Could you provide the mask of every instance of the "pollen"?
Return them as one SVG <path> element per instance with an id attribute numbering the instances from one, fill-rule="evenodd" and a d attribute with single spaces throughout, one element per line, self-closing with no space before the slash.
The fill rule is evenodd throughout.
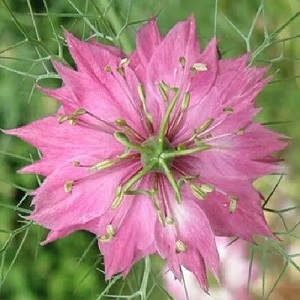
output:
<path id="1" fill-rule="evenodd" d="M 121 68 L 122 67 L 125 67 L 129 65 L 130 61 L 130 59 L 128 58 L 123 58 L 120 63 Z"/>
<path id="2" fill-rule="evenodd" d="M 233 108 L 229 107 L 227 107 L 223 109 L 223 113 L 224 112 L 228 114 L 232 114 L 234 112 Z"/>
<path id="3" fill-rule="evenodd" d="M 103 235 L 98 238 L 100 242 L 106 243 L 107 242 L 111 241 L 116 234 L 116 233 L 112 225 L 110 223 L 106 228 L 106 234 Z"/>
<path id="4" fill-rule="evenodd" d="M 186 92 L 183 97 L 183 102 L 182 100 L 181 108 L 182 112 L 184 112 L 188 109 L 190 102 L 190 92 Z"/>
<path id="5" fill-rule="evenodd" d="M 108 64 L 106 67 L 105 65 L 105 69 L 104 67 L 105 72 L 110 73 L 112 73 L 112 70 L 110 66 Z"/>
<path id="6" fill-rule="evenodd" d="M 180 64 L 184 67 L 186 63 L 186 58 L 182 56 L 179 58 L 179 60 Z"/>
<path id="7" fill-rule="evenodd" d="M 206 131 L 212 124 L 214 122 L 214 118 L 210 118 L 208 119 L 201 125 L 195 130 L 195 132 L 197 135 L 201 133 Z"/>
<path id="8" fill-rule="evenodd" d="M 188 250 L 187 246 L 180 240 L 177 240 L 176 243 L 176 253 L 184 252 Z"/>
<path id="9" fill-rule="evenodd" d="M 206 64 L 202 63 L 194 63 L 190 68 L 191 75 L 194 76 L 199 72 L 203 72 L 208 70 L 208 68 Z"/>
<path id="10" fill-rule="evenodd" d="M 73 180 L 69 180 L 71 181 L 66 181 L 64 185 L 64 189 L 66 193 L 72 193 L 74 182 Z"/>
<path id="11" fill-rule="evenodd" d="M 230 196 L 229 199 L 230 200 L 229 207 L 229 211 L 230 213 L 234 213 L 235 212 L 237 208 L 237 204 L 239 200 L 239 198 L 235 196 Z"/>

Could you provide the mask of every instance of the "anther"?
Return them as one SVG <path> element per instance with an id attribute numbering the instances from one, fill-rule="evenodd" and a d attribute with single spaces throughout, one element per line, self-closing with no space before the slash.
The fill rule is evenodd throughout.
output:
<path id="1" fill-rule="evenodd" d="M 174 220 L 172 217 L 168 216 L 165 218 L 165 223 L 168 225 L 173 225 L 175 221 Z"/>
<path id="2" fill-rule="evenodd" d="M 203 191 L 206 193 L 209 193 L 214 191 L 215 189 L 216 188 L 212 185 L 208 184 L 204 184 L 200 185 L 200 187 L 202 190 Z"/>
<path id="3" fill-rule="evenodd" d="M 223 113 L 224 112 L 228 114 L 232 114 L 234 112 L 233 108 L 229 107 L 227 107 L 223 109 Z"/>
<path id="4" fill-rule="evenodd" d="M 193 184 L 190 184 L 189 186 L 192 192 L 195 197 L 201 200 L 205 200 L 206 196 L 207 193 L 201 188 L 201 186 Z"/>
<path id="5" fill-rule="evenodd" d="M 235 196 L 229 196 L 230 203 L 229 206 L 229 211 L 230 213 L 234 213 L 236 211 L 237 207 L 237 203 L 239 200 L 239 198 Z"/>
<path id="6" fill-rule="evenodd" d="M 67 115 L 63 115 L 59 116 L 57 120 L 59 124 L 61 124 L 67 121 L 68 119 L 69 121 L 69 116 Z"/>
<path id="7" fill-rule="evenodd" d="M 205 136 L 205 139 L 209 139 L 212 138 L 212 134 L 211 133 L 207 133 Z"/>
<path id="8" fill-rule="evenodd" d="M 245 130 L 244 128 L 241 128 L 237 130 L 236 133 L 237 135 L 241 135 L 244 134 Z"/>
<path id="9" fill-rule="evenodd" d="M 122 119 L 118 119 L 115 121 L 116 125 L 123 127 L 128 125 L 127 124 L 126 120 Z"/>
<path id="10" fill-rule="evenodd" d="M 159 208 L 159 210 L 156 210 L 157 216 L 160 223 L 165 227 L 166 223 L 165 225 L 165 220 L 162 212 Z"/>
<path id="11" fill-rule="evenodd" d="M 99 237 L 99 241 L 102 242 L 108 242 L 112 240 L 116 233 L 114 229 L 110 223 L 106 228 L 106 234 Z"/>
<path id="12" fill-rule="evenodd" d="M 73 188 L 74 182 L 73 180 L 69 180 L 71 181 L 66 181 L 64 185 L 64 189 L 66 193 L 71 193 Z"/>
<path id="13" fill-rule="evenodd" d="M 214 118 L 210 118 L 208 119 L 201 125 L 195 130 L 195 134 L 197 135 L 205 131 L 211 126 L 214 121 Z"/>
<path id="14" fill-rule="evenodd" d="M 183 98 L 182 105 L 181 103 L 181 108 L 182 112 L 185 112 L 189 106 L 190 102 L 190 92 L 187 91 L 184 95 Z"/>
<path id="15" fill-rule="evenodd" d="M 119 74 L 124 77 L 125 75 L 125 71 L 123 67 L 117 67 L 116 69 Z"/>
<path id="16" fill-rule="evenodd" d="M 98 171 L 103 170 L 112 166 L 118 161 L 116 160 L 105 160 L 101 162 L 94 165 L 89 168 L 90 171 Z"/>
<path id="17" fill-rule="evenodd" d="M 197 71 L 195 72 L 203 71 L 207 71 L 208 69 L 207 65 L 203 63 L 194 63 L 191 68 L 191 71 Z"/>
<path id="18" fill-rule="evenodd" d="M 145 105 L 146 95 L 144 87 L 140 82 L 138 85 L 138 93 L 143 105 L 143 106 L 145 110 Z"/>
<path id="19" fill-rule="evenodd" d="M 186 61 L 185 57 L 181 56 L 179 59 L 180 64 L 184 67 L 186 63 Z"/>
<path id="20" fill-rule="evenodd" d="M 183 143 L 179 143 L 176 148 L 178 151 L 185 150 L 186 148 L 186 147 Z"/>
<path id="21" fill-rule="evenodd" d="M 124 195 L 124 194 L 123 190 L 121 186 L 118 186 L 116 190 L 116 194 L 114 199 L 111 205 L 112 210 L 113 209 L 116 209 L 121 203 L 123 199 Z"/>
<path id="22" fill-rule="evenodd" d="M 151 113 L 147 112 L 146 115 L 147 120 L 151 123 L 153 123 L 153 115 Z"/>
<path id="23" fill-rule="evenodd" d="M 176 253 L 184 252 L 187 251 L 188 248 L 187 247 L 181 240 L 177 240 L 175 246 L 176 244 Z"/>
<path id="24" fill-rule="evenodd" d="M 86 110 L 83 108 L 78 108 L 77 111 L 76 109 L 72 115 L 74 116 L 78 116 L 86 114 Z"/>
<path id="25" fill-rule="evenodd" d="M 108 65 L 106 66 L 105 66 L 104 70 L 108 73 L 112 73 L 112 70 L 110 66 Z"/>
<path id="26" fill-rule="evenodd" d="M 73 126 L 77 124 L 77 117 L 73 116 L 69 116 L 69 124 Z"/>
<path id="27" fill-rule="evenodd" d="M 165 88 L 164 87 L 164 86 L 161 82 L 158 86 L 160 93 L 161 94 L 164 101 L 167 102 L 168 102 L 168 96 Z"/>
<path id="28" fill-rule="evenodd" d="M 73 160 L 73 166 L 77 166 L 75 167 L 80 166 L 81 166 L 80 162 L 75 160 L 74 162 Z"/>
<path id="29" fill-rule="evenodd" d="M 123 67 L 125 67 L 129 65 L 130 61 L 128 58 L 123 58 L 120 62 L 120 66 Z"/>

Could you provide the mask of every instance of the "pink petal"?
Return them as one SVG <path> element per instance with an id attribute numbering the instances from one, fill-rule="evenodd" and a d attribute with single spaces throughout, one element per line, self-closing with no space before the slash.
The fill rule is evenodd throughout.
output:
<path id="1" fill-rule="evenodd" d="M 158 85 L 164 82 L 171 86 L 182 88 L 184 83 L 186 82 L 185 75 L 189 73 L 190 66 L 198 60 L 196 59 L 200 56 L 199 43 L 196 34 L 196 28 L 194 18 L 190 17 L 187 21 L 179 23 L 173 27 L 160 44 L 152 56 L 151 60 L 147 67 L 147 80 L 146 91 L 148 108 L 154 118 L 154 127 L 156 131 L 166 108 L 163 98 L 159 91 Z M 184 67 L 181 65 L 180 60 L 181 56 L 185 58 L 186 62 Z"/>
<path id="2" fill-rule="evenodd" d="M 156 215 L 150 199 L 144 195 L 138 195 L 134 197 L 125 197 L 120 207 L 116 210 L 109 210 L 106 214 L 101 217 L 98 225 L 99 229 L 98 235 L 100 236 L 106 234 L 106 226 L 110 224 L 116 231 L 116 235 L 108 242 L 99 242 L 99 248 L 104 256 L 105 266 L 105 273 L 106 279 L 117 273 L 123 273 L 125 276 L 129 271 L 133 264 L 142 258 L 155 252 L 154 243 L 154 224 L 156 220 Z M 142 185 L 145 189 L 147 179 L 144 179 Z"/>
<path id="3" fill-rule="evenodd" d="M 214 235 L 211 229 L 209 222 L 204 213 L 194 202 L 188 194 L 186 194 L 183 201 L 180 205 L 174 202 L 171 197 L 168 205 L 172 206 L 171 212 L 173 212 L 174 224 L 163 227 L 160 222 L 156 221 L 156 231 L 155 235 L 156 239 L 156 245 L 159 255 L 168 260 L 168 266 L 173 272 L 176 278 L 181 279 L 181 275 L 180 266 L 183 266 L 192 272 L 193 272 L 203 289 L 207 289 L 206 267 L 212 272 L 214 276 L 218 276 L 219 266 L 219 258 L 215 242 Z M 176 242 L 179 240 L 186 245 L 187 250 L 179 253 L 176 252 Z M 167 192 L 171 195 L 171 191 Z"/>
<path id="4" fill-rule="evenodd" d="M 98 130 L 92 129 L 78 125 L 73 126 L 68 124 L 68 122 L 61 124 L 58 123 L 57 118 L 53 117 L 48 117 L 34 122 L 28 125 L 15 129 L 7 130 L 6 133 L 17 136 L 41 150 L 43 154 L 42 160 L 30 166 L 26 167 L 23 171 L 28 173 L 31 172 L 38 173 L 44 175 L 48 175 L 68 160 L 76 160 L 78 156 L 88 153 L 92 156 L 98 157 L 99 160 L 109 158 L 123 152 L 124 148 L 112 135 L 104 133 Z"/>
<path id="5" fill-rule="evenodd" d="M 51 230 L 48 235 L 46 239 L 41 243 L 41 245 L 45 245 L 58 239 L 65 237 L 74 232 L 80 230 L 85 230 L 93 233 L 96 234 L 97 230 L 97 228 L 98 218 L 95 219 L 90 221 L 86 223 L 72 226 L 59 230 Z"/>
<path id="6" fill-rule="evenodd" d="M 156 20 L 152 19 L 147 23 L 141 27 L 137 34 L 136 43 L 136 50 L 130 56 L 130 64 L 131 68 L 135 71 L 141 81 L 144 82 L 146 74 L 146 68 L 148 64 L 151 59 L 153 54 L 161 42 L 162 38 L 158 30 Z"/>
<path id="7" fill-rule="evenodd" d="M 66 227 L 87 223 L 93 219 L 102 215 L 109 209 L 115 196 L 117 186 L 121 184 L 136 172 L 140 168 L 140 164 L 132 162 L 118 166 L 93 174 L 88 168 L 74 167 L 72 161 L 66 161 L 44 180 L 42 186 L 36 190 L 36 194 L 33 200 L 35 208 L 30 218 L 40 225 L 53 230 L 60 230 Z M 83 165 L 96 164 L 98 159 L 90 156 L 84 156 L 79 158 Z M 64 184 L 68 181 L 75 181 L 71 193 L 65 192 Z"/>

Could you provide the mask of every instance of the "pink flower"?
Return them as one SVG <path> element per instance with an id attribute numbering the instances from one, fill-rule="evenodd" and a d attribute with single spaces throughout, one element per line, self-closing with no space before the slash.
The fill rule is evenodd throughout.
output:
<path id="1" fill-rule="evenodd" d="M 252 186 L 252 180 L 278 170 L 270 154 L 285 147 L 285 143 L 279 140 L 279 135 L 252 121 L 258 110 L 254 105 L 255 96 L 267 83 L 269 79 L 263 79 L 266 68 L 247 67 L 249 54 L 230 60 L 219 60 L 214 38 L 201 53 L 193 17 L 184 22 L 179 22 L 164 38 L 160 34 L 153 19 L 140 29 L 137 36 L 137 50 L 127 56 L 118 49 L 93 42 L 83 42 L 66 32 L 68 46 L 77 67 L 76 71 L 58 62 L 53 64 L 64 83 L 62 87 L 54 90 L 42 89 L 46 94 L 57 99 L 62 105 L 56 116 L 51 116 L 20 128 L 7 131 L 36 146 L 43 154 L 42 159 L 22 169 L 22 173 L 38 173 L 46 177 L 42 185 L 35 192 L 33 201 L 34 210 L 29 219 L 51 230 L 44 244 L 79 230 L 87 230 L 94 233 L 99 239 L 99 248 L 104 256 L 106 279 L 119 272 L 126 275 L 135 262 L 152 253 L 157 253 L 167 261 L 168 266 L 178 279 L 182 279 L 181 266 L 194 273 L 202 288 L 207 291 L 206 269 L 217 277 L 219 265 L 219 259 L 214 236 L 236 236 L 250 241 L 253 234 L 272 236 L 263 216 L 260 196 Z"/>
<path id="2" fill-rule="evenodd" d="M 228 246 L 230 242 L 229 238 L 216 238 L 217 246 L 220 256 L 220 261 L 221 268 L 220 272 L 222 277 L 222 286 L 218 286 L 211 288 L 209 295 L 207 294 L 198 287 L 197 281 L 193 274 L 185 269 L 183 269 L 184 282 L 186 286 L 187 296 L 185 290 L 184 285 L 177 280 L 174 280 L 174 276 L 169 272 L 165 272 L 165 283 L 167 289 L 176 300 L 215 300 L 219 299 L 226 300 L 251 300 L 251 296 L 248 291 L 248 279 L 250 284 L 257 280 L 259 273 L 258 265 L 254 262 L 251 267 L 251 276 L 248 278 L 250 263 L 247 252 L 248 248 L 246 242 L 239 240 Z"/>

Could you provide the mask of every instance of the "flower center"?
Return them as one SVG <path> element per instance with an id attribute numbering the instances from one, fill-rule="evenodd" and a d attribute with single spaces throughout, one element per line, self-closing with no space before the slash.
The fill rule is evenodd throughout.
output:
<path id="1" fill-rule="evenodd" d="M 152 165 L 152 170 L 154 171 L 163 173 L 164 171 L 164 166 L 170 167 L 172 163 L 174 158 L 172 157 L 165 157 L 164 154 L 173 153 L 174 149 L 166 138 L 164 138 L 162 143 L 162 147 L 159 147 L 158 137 L 157 136 L 153 136 L 148 139 L 140 145 L 144 148 L 144 151 L 141 151 L 141 160 L 143 167 L 148 167 L 146 166 Z"/>

